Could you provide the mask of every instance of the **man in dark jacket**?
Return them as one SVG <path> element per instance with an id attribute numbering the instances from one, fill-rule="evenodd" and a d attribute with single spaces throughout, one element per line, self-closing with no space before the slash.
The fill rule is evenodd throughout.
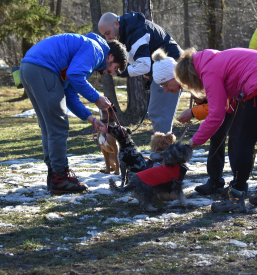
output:
<path id="1" fill-rule="evenodd" d="M 124 45 L 115 40 L 106 42 L 103 38 L 96 34 L 92 33 L 85 35 L 66 33 L 68 34 L 55 35 L 44 39 L 32 47 L 26 54 L 21 62 L 20 73 L 21 81 L 32 103 L 37 115 L 42 134 L 42 142 L 44 154 L 44 161 L 48 167 L 47 188 L 54 194 L 77 192 L 81 192 L 86 189 L 85 185 L 79 183 L 73 172 L 68 169 L 68 160 L 66 155 L 69 126 L 67 115 L 67 107 L 78 117 L 83 120 L 86 120 L 95 125 L 95 130 L 104 132 L 106 128 L 102 122 L 94 118 L 91 113 L 82 103 L 79 99 L 79 94 L 91 102 L 94 102 L 98 108 L 103 110 L 108 108 L 110 103 L 98 93 L 96 89 L 88 82 L 88 78 L 96 71 L 112 74 L 116 70 L 125 70 L 127 63 L 126 49 Z"/>
<path id="2" fill-rule="evenodd" d="M 131 77 L 142 75 L 152 76 L 151 67 L 152 67 L 151 54 L 159 48 L 163 48 L 168 54 L 168 56 L 178 59 L 183 51 L 167 32 L 159 26 L 151 21 L 146 19 L 142 13 L 131 12 L 122 16 L 118 16 L 112 13 L 107 13 L 103 14 L 98 24 L 99 31 L 107 40 L 112 39 L 116 39 L 127 46 L 128 61 L 130 64 L 124 72 L 119 76 L 124 77 L 130 76 Z M 150 117 L 152 123 L 154 132 L 158 131 L 166 133 L 172 130 L 172 126 L 180 96 L 180 92 L 175 95 L 171 93 L 165 93 L 162 87 L 158 85 L 153 80 L 150 90 L 151 96 L 148 111 L 149 119 Z"/>

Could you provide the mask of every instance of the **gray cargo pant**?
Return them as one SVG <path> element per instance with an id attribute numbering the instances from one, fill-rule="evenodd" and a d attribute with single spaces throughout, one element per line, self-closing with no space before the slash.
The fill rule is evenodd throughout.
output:
<path id="1" fill-rule="evenodd" d="M 31 101 L 37 115 L 42 135 L 42 143 L 44 155 L 44 161 L 48 167 L 52 168 L 54 173 L 56 173 L 64 171 L 65 166 L 68 166 L 68 160 L 66 155 L 67 147 L 67 142 L 69 127 L 66 104 L 66 99 L 63 87 L 59 78 L 56 74 L 46 68 L 29 63 L 21 63 L 20 70 L 20 75 L 21 81 Z"/>
<path id="2" fill-rule="evenodd" d="M 173 121 L 175 117 L 180 97 L 181 93 L 181 89 L 176 95 L 169 92 L 165 93 L 162 87 L 157 84 L 153 81 L 150 87 L 150 100 L 148 110 L 148 115 L 152 123 L 154 133 L 155 132 L 160 131 L 165 134 L 170 131 L 172 132 Z"/>

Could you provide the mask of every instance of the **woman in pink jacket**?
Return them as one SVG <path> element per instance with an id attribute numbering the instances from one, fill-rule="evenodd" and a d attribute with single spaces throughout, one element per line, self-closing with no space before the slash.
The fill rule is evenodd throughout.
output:
<path id="1" fill-rule="evenodd" d="M 240 129 L 238 139 L 238 151 L 232 169 L 234 176 L 233 186 L 230 186 L 226 191 L 227 199 L 226 201 L 212 204 L 212 211 L 223 211 L 246 212 L 244 200 L 244 196 L 247 192 L 248 187 L 247 182 L 252 167 L 253 153 L 254 146 L 257 140 L 257 108 L 256 104 L 257 86 L 257 51 L 243 48 L 234 48 L 223 51 L 211 50 L 209 49 L 198 52 L 193 49 L 186 50 L 179 60 L 175 70 L 175 75 L 178 82 L 184 87 L 190 90 L 195 96 L 199 97 L 206 96 L 209 104 L 209 112 L 205 121 L 200 125 L 199 129 L 190 141 L 191 148 L 195 148 L 198 145 L 204 144 L 210 137 L 212 137 L 222 124 L 226 113 L 227 99 L 233 99 L 237 101 L 245 101 L 245 108 L 243 113 L 242 123 L 238 126 Z"/>

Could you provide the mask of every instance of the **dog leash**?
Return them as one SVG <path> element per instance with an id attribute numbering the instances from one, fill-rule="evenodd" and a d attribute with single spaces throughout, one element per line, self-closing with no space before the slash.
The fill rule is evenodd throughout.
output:
<path id="1" fill-rule="evenodd" d="M 95 139 L 94 135 L 95 125 L 94 127 L 95 123 L 95 120 L 96 118 L 93 119 L 92 129 L 92 133 L 94 142 L 97 146 L 101 146 L 102 145 L 106 142 L 108 133 L 109 116 L 108 110 L 107 112 L 107 119 L 106 134 L 104 142 L 102 144 L 98 144 Z M 109 107 L 111 108 L 117 122 L 119 126 L 124 137 L 125 137 L 125 134 L 117 117 L 114 111 L 112 106 Z"/>
<path id="2" fill-rule="evenodd" d="M 184 138 L 185 135 L 192 123 L 189 121 L 186 123 L 186 125 L 181 135 L 179 141 L 178 139 L 178 143 L 181 143 L 183 138 Z M 190 109 L 192 108 L 193 102 L 193 97 L 191 94 L 190 103 Z"/>
<path id="3" fill-rule="evenodd" d="M 124 137 L 125 137 L 125 134 L 118 119 L 114 111 L 112 106 L 110 106 L 114 115 L 117 122 L 119 126 Z M 108 129 L 107 127 L 107 131 L 108 133 Z"/>

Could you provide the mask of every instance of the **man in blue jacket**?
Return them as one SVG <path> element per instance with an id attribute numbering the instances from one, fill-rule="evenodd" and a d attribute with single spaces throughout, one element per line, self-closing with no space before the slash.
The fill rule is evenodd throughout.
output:
<path id="1" fill-rule="evenodd" d="M 97 34 L 91 33 L 84 36 L 77 34 L 66 33 L 49 37 L 39 42 L 30 49 L 22 60 L 20 68 L 20 77 L 23 85 L 32 103 L 37 115 L 42 134 L 42 142 L 44 154 L 44 160 L 48 168 L 47 184 L 50 191 L 54 194 L 77 192 L 83 192 L 87 187 L 79 182 L 74 174 L 68 167 L 68 160 L 66 155 L 69 126 L 67 114 L 67 107 L 79 118 L 94 124 L 96 130 L 104 132 L 106 129 L 103 123 L 93 117 L 91 112 L 85 107 L 79 99 L 79 94 L 91 102 L 95 103 L 97 107 L 103 110 L 108 108 L 110 103 L 98 93 L 96 89 L 88 82 L 88 78 L 96 71 L 103 73 L 113 74 L 116 70 L 124 71 L 127 65 L 127 59 L 125 46 L 115 40 L 107 42 Z"/>
<path id="2" fill-rule="evenodd" d="M 117 39 L 122 43 L 126 45 L 128 57 L 128 61 L 130 64 L 124 72 L 119 76 L 124 77 L 128 76 L 133 77 L 143 75 L 151 76 L 152 72 L 151 69 L 152 65 L 151 56 L 153 52 L 159 48 L 163 48 L 168 55 L 176 60 L 178 59 L 183 51 L 172 37 L 162 28 L 151 21 L 146 19 L 142 13 L 133 12 L 125 14 L 121 17 L 109 12 L 104 14 L 103 14 L 98 24 L 99 31 L 107 39 Z M 172 131 L 172 126 L 180 96 L 180 92 L 177 94 L 167 93 L 159 84 L 158 86 L 153 80 L 150 89 L 150 96 L 151 94 L 148 110 L 148 114 L 152 124 L 154 132 L 159 131 L 165 133 Z"/>

